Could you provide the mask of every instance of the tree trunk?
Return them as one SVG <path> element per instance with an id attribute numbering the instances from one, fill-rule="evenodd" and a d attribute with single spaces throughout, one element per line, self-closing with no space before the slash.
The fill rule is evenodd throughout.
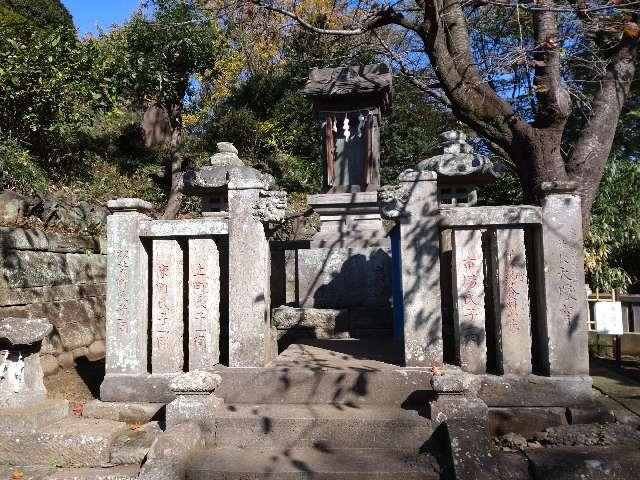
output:
<path id="1" fill-rule="evenodd" d="M 560 146 L 562 130 L 526 128 L 528 129 L 518 130 L 508 153 L 518 167 L 518 172 L 526 203 L 540 203 L 540 186 L 545 182 L 567 181 L 568 179 Z"/>
<path id="2" fill-rule="evenodd" d="M 169 145 L 169 158 L 167 171 L 170 183 L 167 203 L 163 215 L 162 219 L 175 219 L 182 205 L 183 195 L 178 189 L 180 180 L 182 174 L 183 158 L 180 152 L 180 148 L 182 132 L 182 124 L 180 108 L 174 105 L 167 108 L 171 127 L 171 137 Z"/>

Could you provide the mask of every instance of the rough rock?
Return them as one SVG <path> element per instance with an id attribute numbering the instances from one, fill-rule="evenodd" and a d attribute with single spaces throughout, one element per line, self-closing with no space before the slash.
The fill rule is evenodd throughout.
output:
<path id="1" fill-rule="evenodd" d="M 70 352 L 64 352 L 57 356 L 57 358 L 58 364 L 63 368 L 67 369 L 68 368 L 72 368 L 76 366 L 75 361 L 72 353 Z"/>
<path id="2" fill-rule="evenodd" d="M 5 191 L 0 194 L 0 223 L 5 225 L 19 223 L 27 216 L 30 205 L 30 199 L 12 191 Z"/>
<path id="3" fill-rule="evenodd" d="M 116 438 L 111 448 L 111 463 L 117 465 L 140 464 L 147 454 L 153 443 L 162 432 L 157 422 L 150 422 L 135 430 L 131 430 L 124 432 Z"/>
<path id="4" fill-rule="evenodd" d="M 53 375 L 57 373 L 60 367 L 57 358 L 53 355 L 46 354 L 40 356 L 40 361 L 42 369 L 44 376 L 48 376 Z"/>
<path id="5" fill-rule="evenodd" d="M 640 453 L 637 449 L 621 447 L 566 447 L 562 448 L 551 448 L 528 450 L 526 452 L 535 480 L 627 480 L 640 478 Z"/>
<path id="6" fill-rule="evenodd" d="M 217 148 L 218 152 L 210 157 L 210 164 L 213 166 L 243 166 L 244 164 L 242 160 L 238 156 L 238 151 L 232 143 L 228 142 L 217 142 Z"/>
<path id="7" fill-rule="evenodd" d="M 430 383 L 434 391 L 440 393 L 477 393 L 480 386 L 480 380 L 478 376 L 464 372 L 460 368 L 447 367 L 431 377 Z"/>
<path id="8" fill-rule="evenodd" d="M 74 360 L 79 358 L 82 357 L 87 357 L 88 353 L 88 348 L 83 346 L 75 349 L 71 352 L 73 356 Z"/>
<path id="9" fill-rule="evenodd" d="M 47 319 L 43 318 L 21 318 L 9 317 L 0 319 L 0 339 L 5 339 L 14 345 L 29 345 L 40 341 L 50 333 L 53 327 Z"/>
<path id="10" fill-rule="evenodd" d="M 522 450 L 526 448 L 528 444 L 527 440 L 521 434 L 511 432 L 504 435 L 499 438 L 499 442 L 501 446 L 514 450 Z"/>
<path id="11" fill-rule="evenodd" d="M 348 310 L 328 309 L 304 308 L 297 308 L 286 306 L 281 306 L 272 310 L 272 324 L 283 334 L 289 331 L 313 331 L 315 338 L 330 338 L 342 334 L 348 334 L 349 328 L 349 314 Z"/>
<path id="12" fill-rule="evenodd" d="M 498 436 L 513 432 L 522 435 L 526 438 L 530 438 L 536 433 L 541 432 L 550 427 L 564 425 L 568 424 L 567 420 L 566 409 L 562 407 L 541 407 L 519 408 L 495 407 L 490 409 L 489 416 L 489 424 L 492 435 Z"/>
<path id="13" fill-rule="evenodd" d="M 63 419 L 68 416 L 69 410 L 69 406 L 66 400 L 54 399 L 47 400 L 28 406 L 21 405 L 15 408 L 0 408 L 0 433 L 5 433 L 30 432 L 49 424 Z"/>
<path id="14" fill-rule="evenodd" d="M 86 355 L 88 360 L 92 361 L 96 361 L 101 359 L 105 357 L 106 351 L 106 345 L 104 340 L 96 340 L 88 346 L 87 353 Z"/>
<path id="15" fill-rule="evenodd" d="M 488 407 L 483 401 L 477 398 L 460 395 L 441 395 L 434 401 L 430 402 L 430 418 L 439 422 L 447 421 L 452 419 L 475 418 L 480 418 L 487 422 L 488 414 Z"/>
<path id="16" fill-rule="evenodd" d="M 68 418 L 39 428 L 37 431 L 0 433 L 0 464 L 23 465 L 26 457 L 32 465 L 45 465 L 91 467 L 97 467 L 110 463 L 110 448 L 115 437 L 128 428 L 124 423 L 101 420 L 74 418 Z"/>
<path id="17" fill-rule="evenodd" d="M 82 413 L 83 417 L 111 420 L 132 423 L 136 422 L 143 423 L 148 422 L 157 415 L 164 405 L 160 403 L 135 403 L 113 402 L 104 402 L 96 399 L 85 404 Z"/>
<path id="18" fill-rule="evenodd" d="M 153 208 L 153 204 L 137 198 L 119 198 L 108 201 L 107 206 L 110 210 L 129 211 L 127 210 L 136 211 L 151 211 Z"/>
<path id="19" fill-rule="evenodd" d="M 184 394 L 211 393 L 219 386 L 222 380 L 220 375 L 206 371 L 196 370 L 178 375 L 171 380 L 169 386 L 172 391 L 177 394 Z"/>
<path id="20" fill-rule="evenodd" d="M 156 439 L 150 449 L 147 457 L 151 461 L 163 458 L 184 458 L 193 450 L 200 447 L 204 447 L 205 443 L 200 427 L 192 423 L 184 423 L 168 429 Z"/>
<path id="21" fill-rule="evenodd" d="M 548 428 L 543 432 L 537 434 L 533 437 L 544 445 L 563 446 L 607 446 L 616 445 L 633 446 L 640 449 L 640 431 L 632 426 L 616 423 L 611 423 L 607 424 L 581 424 L 552 427 Z"/>

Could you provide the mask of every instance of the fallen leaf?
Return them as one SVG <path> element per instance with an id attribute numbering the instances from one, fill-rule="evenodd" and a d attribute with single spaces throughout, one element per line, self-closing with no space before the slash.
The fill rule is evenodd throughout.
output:
<path id="1" fill-rule="evenodd" d="M 624 29 L 624 33 L 628 36 L 632 38 L 637 38 L 640 34 L 640 27 L 637 23 L 633 22 L 627 22 L 625 25 Z"/>
<path id="2" fill-rule="evenodd" d="M 11 472 L 10 479 L 13 480 L 18 480 L 24 478 L 24 473 L 21 471 L 16 471 L 18 470 Z"/>
<path id="3" fill-rule="evenodd" d="M 142 426 L 140 422 L 133 422 L 135 423 L 131 424 L 129 428 L 132 430 L 136 430 L 140 428 Z"/>
<path id="4" fill-rule="evenodd" d="M 81 404 L 77 404 L 72 410 L 73 413 L 78 415 L 82 415 L 83 411 L 83 405 Z"/>

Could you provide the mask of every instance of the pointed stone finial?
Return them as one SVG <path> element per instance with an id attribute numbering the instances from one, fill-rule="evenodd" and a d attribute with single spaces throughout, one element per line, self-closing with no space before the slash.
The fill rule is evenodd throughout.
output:
<path id="1" fill-rule="evenodd" d="M 238 151 L 232 143 L 228 142 L 218 142 L 217 145 L 218 152 L 210 158 L 210 164 L 213 166 L 243 166 L 244 164 L 238 155 Z"/>

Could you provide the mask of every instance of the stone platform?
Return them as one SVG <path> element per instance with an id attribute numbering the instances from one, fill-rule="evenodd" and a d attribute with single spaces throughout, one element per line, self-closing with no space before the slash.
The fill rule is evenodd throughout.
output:
<path id="1" fill-rule="evenodd" d="M 370 339 L 330 340 L 309 339 L 291 345 L 264 368 L 253 367 L 241 368 L 218 366 L 213 370 L 223 378 L 215 394 L 230 404 L 240 403 L 259 404 L 333 404 L 380 405 L 427 404 L 435 395 L 430 383 L 432 373 L 429 367 L 402 367 L 401 346 L 391 341 Z M 494 375 L 477 375 L 480 385 L 479 397 L 490 407 L 544 407 L 584 405 L 592 400 L 591 378 L 584 376 Z M 168 403 L 175 398 L 168 385 L 173 376 L 152 374 L 136 375 L 106 375 L 101 388 L 101 400 L 109 402 L 127 402 L 134 398 L 139 402 L 153 402 Z"/>
<path id="2" fill-rule="evenodd" d="M 187 467 L 187 478 L 194 480 L 214 479 L 237 480 L 253 480 L 269 478 L 276 480 L 295 480 L 307 478 L 346 480 L 434 480 L 440 478 L 435 461 L 430 455 L 410 455 L 405 452 L 391 449 L 343 449 L 329 450 L 318 448 L 298 448 L 289 450 L 269 449 L 252 450 L 249 455 L 245 449 L 224 448 L 213 451 L 204 450 L 196 454 Z"/>

